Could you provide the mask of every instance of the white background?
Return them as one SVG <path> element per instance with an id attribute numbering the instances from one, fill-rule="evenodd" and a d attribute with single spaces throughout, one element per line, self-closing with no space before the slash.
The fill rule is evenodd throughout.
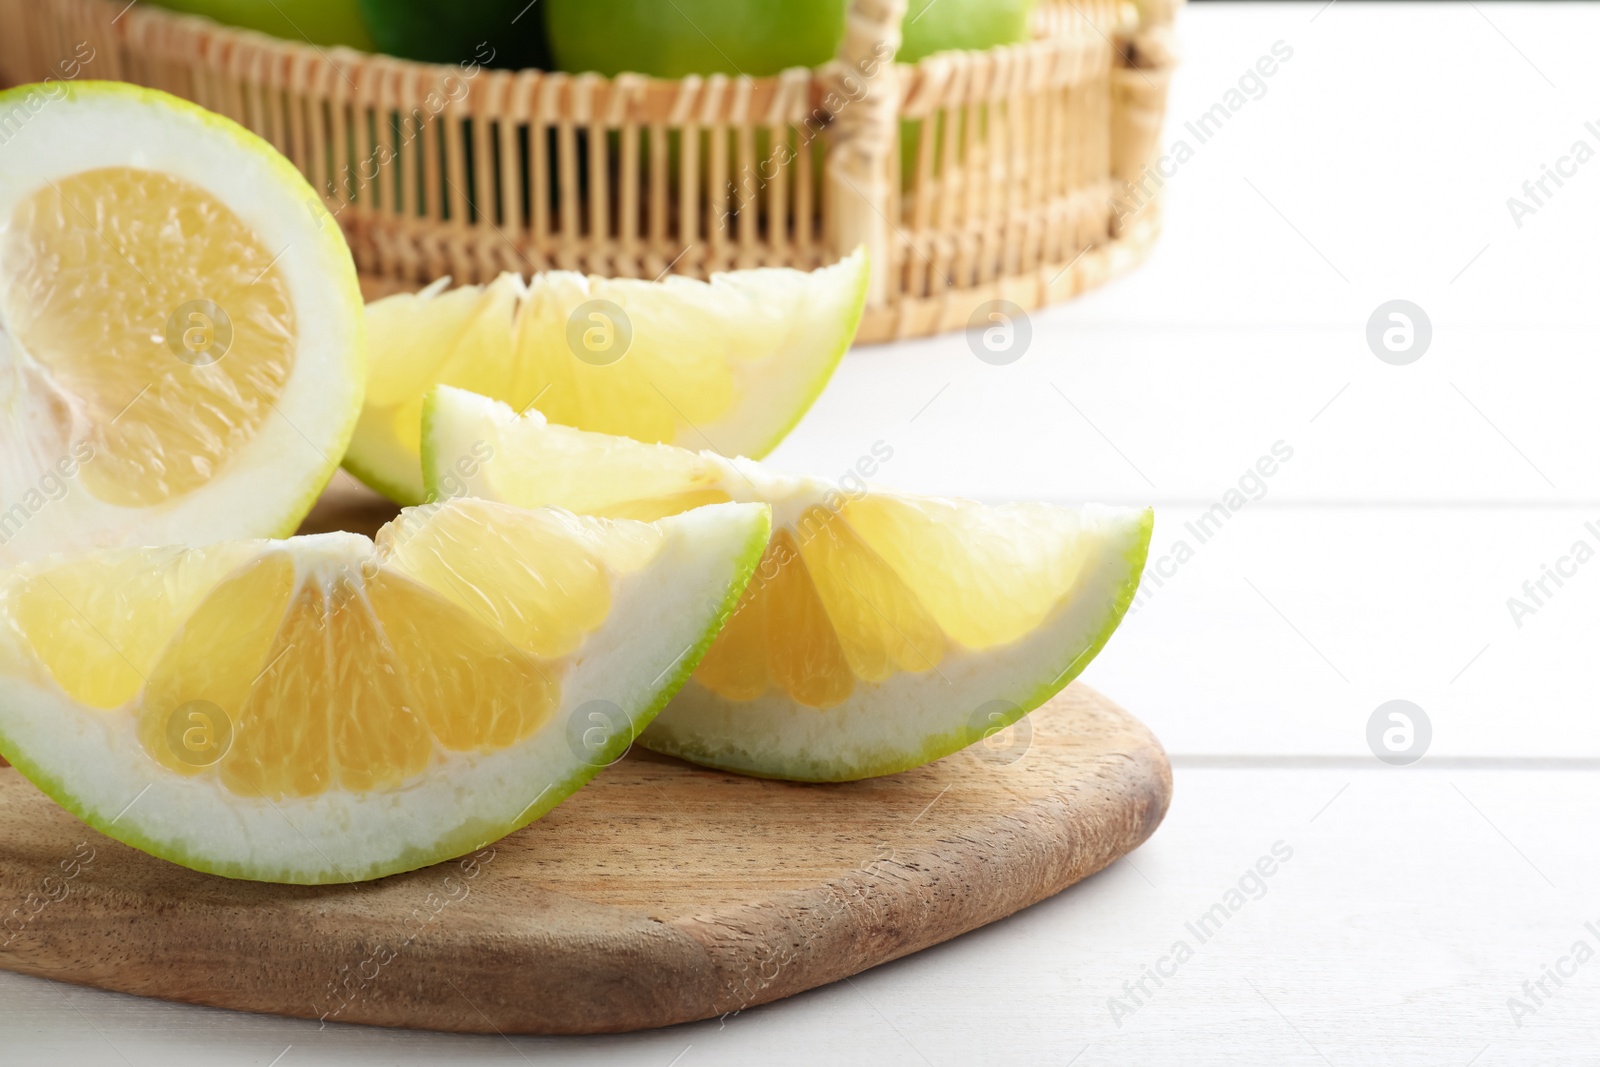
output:
<path id="1" fill-rule="evenodd" d="M 1157 557 L 1278 440 L 1295 450 L 1266 489 L 1141 606 L 1084 677 L 1150 723 L 1174 757 L 1177 793 L 1167 823 L 1128 861 L 1014 918 L 831 987 L 714 1023 L 604 1039 L 468 1038 L 311 1024 L 170 1005 L 0 974 L 0 1045 L 5 1063 L 252 1064 L 618 1063 L 661 1067 L 727 1063 L 1382 1064 L 1590 1064 L 1600 1061 L 1600 961 L 1590 961 L 1520 1020 L 1506 1003 L 1581 938 L 1600 951 L 1595 827 L 1600 788 L 1600 559 L 1584 567 L 1518 627 L 1506 603 L 1582 537 L 1600 549 L 1600 458 L 1595 429 L 1600 158 L 1588 163 L 1518 228 L 1505 203 L 1581 138 L 1599 150 L 1600 7 L 1584 4 L 1338 4 L 1196 5 L 1181 15 L 1186 60 L 1176 79 L 1165 142 L 1172 143 L 1280 39 L 1294 51 L 1267 84 L 1168 184 L 1165 237 L 1145 268 L 1106 289 L 1033 317 L 1029 352 L 1008 367 L 977 361 L 961 335 L 857 351 L 773 462 L 791 469 L 840 474 L 878 439 L 895 449 L 879 479 L 906 488 L 980 498 L 1155 503 Z M 1268 886 L 1134 1012 L 1115 1022 L 1108 1005 L 1278 840 L 1294 851 Z M 1420 764 L 1389 768 L 1368 751 L 1366 721 L 1380 702 L 1414 700 L 1432 721 L 1432 745 Z M 1408 367 L 1378 361 L 1364 339 L 1373 309 L 1397 297 L 1420 304 L 1433 323 L 1432 347 Z"/>

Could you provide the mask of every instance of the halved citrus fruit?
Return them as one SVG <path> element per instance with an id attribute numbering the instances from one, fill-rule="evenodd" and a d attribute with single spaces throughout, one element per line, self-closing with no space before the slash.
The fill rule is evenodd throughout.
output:
<path id="1" fill-rule="evenodd" d="M 774 534 L 741 604 L 690 681 L 640 740 L 652 749 L 716 767 L 764 776 L 809 780 L 845 780 L 894 772 L 930 761 L 993 734 L 1038 706 L 1076 677 L 1110 637 L 1135 595 L 1154 522 L 1150 510 L 1096 506 L 1073 509 L 1037 504 L 986 506 L 769 472 L 756 463 L 550 425 L 536 410 L 519 416 L 505 405 L 461 390 L 438 388 L 429 397 L 423 425 L 423 456 L 429 491 L 530 505 L 553 504 L 587 515 L 651 519 L 719 501 L 762 501 L 772 506 Z"/>
<path id="2" fill-rule="evenodd" d="M 418 294 L 401 294 L 376 301 L 367 308 L 372 357 L 366 404 L 344 463 L 349 472 L 404 506 L 424 499 L 418 430 L 424 395 L 438 383 L 468 389 L 522 408 L 534 403 L 555 424 L 757 458 L 774 448 L 814 402 L 854 337 L 865 303 L 868 262 L 860 250 L 834 266 L 811 272 L 773 268 L 715 274 L 708 283 L 675 275 L 662 282 L 591 277 L 563 271 L 537 275 L 529 283 L 510 273 L 487 285 L 445 289 L 440 282 Z"/>
<path id="3" fill-rule="evenodd" d="M 551 509 L 528 511 L 485 501 L 457 501 L 404 512 L 372 540 L 348 532 L 183 548 L 120 548 L 29 563 L 0 578 L 0 750 L 35 784 L 94 828 L 140 849 L 195 869 L 233 877 L 301 884 L 352 881 L 408 870 L 469 851 L 541 816 L 622 753 L 697 664 L 742 591 L 768 539 L 769 509 L 747 504 L 698 509 L 652 524 L 584 518 Z"/>
<path id="4" fill-rule="evenodd" d="M 0 115 L 19 116 L 0 150 L 0 564 L 13 564 L 43 552 L 134 544 L 199 544 L 227 538 L 291 534 L 336 469 L 359 412 L 365 377 L 365 324 L 354 265 L 343 238 L 302 176 L 269 145 L 233 122 L 165 94 L 120 83 L 87 82 L 23 87 L 0 94 Z"/>

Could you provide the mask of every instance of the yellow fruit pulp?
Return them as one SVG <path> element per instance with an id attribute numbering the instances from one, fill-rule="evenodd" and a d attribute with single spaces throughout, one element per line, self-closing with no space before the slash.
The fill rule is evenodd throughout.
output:
<path id="1" fill-rule="evenodd" d="M 360 792 L 394 787 L 450 753 L 497 751 L 532 735 L 558 707 L 565 663 L 610 614 L 614 577 L 647 565 L 661 546 L 661 531 L 648 525 L 611 523 L 472 500 L 407 513 L 380 532 L 377 543 L 344 533 L 278 542 L 234 542 L 197 549 L 120 550 L 27 573 L 6 594 L 7 612 L 48 671 L 70 696 L 87 707 L 136 716 L 138 737 L 148 754 L 176 774 L 216 774 L 224 787 L 240 796 L 308 797 L 334 789 Z M 230 743 L 214 762 L 195 757 L 219 731 Z"/>
<path id="2" fill-rule="evenodd" d="M 275 262 L 281 250 L 267 248 L 236 214 L 208 191 L 169 174 L 121 166 L 85 171 L 48 183 L 15 206 L 0 242 L 0 323 L 39 380 L 33 405 L 60 446 L 87 441 L 96 459 L 82 470 L 82 482 L 98 499 L 121 506 L 144 507 L 172 499 L 208 483 L 258 432 L 290 379 L 296 351 L 296 320 L 286 280 Z"/>
<path id="3" fill-rule="evenodd" d="M 1047 508 L 989 508 L 951 501 L 866 495 L 836 508 L 812 507 L 791 527 L 777 531 L 741 604 L 696 672 L 696 681 L 729 700 L 751 701 L 776 686 L 801 704 L 824 709 L 846 700 L 858 681 L 881 682 L 897 674 L 936 670 L 954 647 L 981 651 L 1017 640 L 1042 624 L 1076 581 L 1083 558 L 1059 510 Z"/>
<path id="4" fill-rule="evenodd" d="M 536 425 L 537 444 L 498 443 L 494 471 L 495 496 L 519 504 L 547 503 L 605 517 L 655 518 L 717 499 L 762 500 L 800 516 L 777 530 L 740 604 L 694 675 L 702 685 L 733 701 L 754 700 L 775 686 L 802 704 L 823 709 L 844 702 L 859 681 L 880 682 L 898 673 L 935 671 L 954 647 L 980 651 L 1016 641 L 1042 624 L 1074 586 L 1089 552 L 1075 511 L 1036 504 L 989 507 L 964 501 L 870 493 L 847 497 L 822 481 L 774 476 L 752 465 L 736 470 L 719 457 L 668 447 L 653 447 Z M 792 501 L 822 502 L 798 507 Z"/>
<path id="5" fill-rule="evenodd" d="M 591 286 L 580 274 L 556 272 L 536 276 L 524 292 L 520 280 L 508 275 L 486 286 L 450 290 L 426 301 L 396 302 L 369 316 L 370 346 L 376 358 L 366 404 L 389 424 L 392 436 L 414 455 L 420 450 L 420 418 L 427 385 L 439 382 L 503 399 L 519 410 L 533 403 L 552 421 L 651 442 L 673 441 L 683 424 L 709 425 L 733 407 L 736 396 L 732 365 L 768 352 L 784 323 L 774 324 L 751 303 L 726 294 L 721 305 L 703 296 L 697 287 L 666 287 L 624 280 L 602 283 L 604 295 L 627 300 L 626 336 L 597 308 L 587 319 L 580 313 L 591 298 Z M 568 334 L 573 314 L 579 313 L 578 344 L 589 338 L 596 351 L 591 359 L 576 358 Z"/>

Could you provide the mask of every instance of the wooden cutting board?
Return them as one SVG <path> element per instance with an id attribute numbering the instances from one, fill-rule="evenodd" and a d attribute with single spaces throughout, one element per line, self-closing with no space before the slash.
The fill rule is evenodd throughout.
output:
<path id="1" fill-rule="evenodd" d="M 297 887 L 233 881 L 168 864 L 88 830 L 9 767 L 0 773 L 0 967 L 54 979 L 185 1002 L 329 1020 L 471 1032 L 532 1033 L 619 1032 L 723 1015 L 844 978 L 1014 913 L 1105 867 L 1149 837 L 1167 810 L 1172 778 L 1163 750 L 1140 723 L 1086 687 L 1078 685 L 990 741 L 917 770 L 875 780 L 833 785 L 784 784 L 704 770 L 636 749 L 548 816 L 462 860 L 351 887 Z"/>
<path id="2" fill-rule="evenodd" d="M 734 1012 L 844 978 L 1012 914 L 1106 867 L 1149 837 L 1167 811 L 1172 781 L 1164 750 L 1142 724 L 1088 688 L 1075 684 L 1046 706 L 984 743 L 915 771 L 859 783 L 815 785 L 765 781 L 701 769 L 636 748 L 545 818 L 463 859 L 369 883 L 334 887 L 298 887 L 231 881 L 154 859 L 90 830 L 0 761 L 0 968 L 176 1001 L 326 1020 L 484 1033 L 599 1033 L 656 1027 Z M 340 474 L 300 531 L 345 529 L 372 535 L 396 508 Z"/>

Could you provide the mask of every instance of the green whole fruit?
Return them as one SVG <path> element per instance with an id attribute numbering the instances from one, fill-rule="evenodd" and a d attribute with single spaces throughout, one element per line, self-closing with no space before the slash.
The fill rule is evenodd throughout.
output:
<path id="1" fill-rule="evenodd" d="M 835 58 L 843 34 L 848 0 L 541 0 L 555 69 L 571 72 L 595 71 L 610 77 L 628 71 L 667 79 L 716 73 L 768 76 L 795 66 L 815 67 Z M 911 0 L 903 26 L 904 39 L 898 58 L 911 63 L 935 52 L 955 48 L 983 48 L 1026 40 L 1033 0 Z M 914 171 L 920 123 L 902 122 L 902 176 L 907 186 Z M 675 133 L 670 144 L 669 171 L 677 174 L 679 149 Z M 758 131 L 757 156 L 767 156 L 767 132 Z M 821 174 L 821 153 L 814 155 L 815 170 Z M 730 176 L 736 185 L 750 176 Z M 701 174 L 708 166 L 702 149 Z"/>
<path id="2" fill-rule="evenodd" d="M 960 49 L 975 50 L 1022 42 L 1028 39 L 1028 21 L 1036 0 L 910 0 L 902 27 L 902 44 L 897 57 L 900 62 L 912 63 L 938 52 Z"/>
<path id="3" fill-rule="evenodd" d="M 390 55 L 411 60 L 439 63 L 475 62 L 488 67 L 515 69 L 550 67 L 541 3 L 528 0 L 359 0 L 359 6 L 379 50 Z"/>
<path id="4" fill-rule="evenodd" d="M 719 73 L 767 76 L 794 66 L 816 67 L 835 57 L 843 34 L 848 0 L 542 0 L 556 68 L 570 72 L 595 71 L 610 76 L 627 71 L 668 78 Z M 899 61 L 912 63 L 934 53 L 952 49 L 979 49 L 1025 41 L 1034 0 L 909 0 Z"/>
<path id="5" fill-rule="evenodd" d="M 957 49 L 981 49 L 1024 42 L 1029 39 L 1028 22 L 1035 0 L 910 0 L 902 28 L 903 42 L 898 57 L 901 62 L 916 62 L 935 53 Z M 901 120 L 901 166 L 902 188 L 909 190 L 915 178 L 920 148 L 922 120 Z M 941 126 L 935 133 L 933 144 L 935 175 L 942 166 L 943 130 Z M 984 104 L 978 115 L 980 127 L 987 127 L 988 107 Z"/>
<path id="6" fill-rule="evenodd" d="M 541 0 L 555 69 L 572 72 L 596 71 L 609 77 L 628 71 L 667 79 L 717 73 L 768 76 L 794 66 L 816 67 L 837 56 L 849 0 Z M 936 52 L 959 48 L 980 49 L 1025 41 L 1034 0 L 909 0 L 898 60 L 912 63 Z M 915 170 L 921 122 L 902 122 L 902 182 L 908 188 Z M 678 173 L 677 136 L 670 143 L 669 170 Z M 765 131 L 759 131 L 757 155 L 767 155 Z M 707 164 L 702 148 L 701 175 Z M 814 157 L 820 174 L 821 154 Z"/>
<path id="7" fill-rule="evenodd" d="M 185 13 L 206 16 L 222 24 L 256 30 L 291 41 L 306 41 L 319 46 L 343 45 L 365 51 L 374 51 L 374 44 L 355 0 L 150 0 L 159 6 Z"/>
<path id="8" fill-rule="evenodd" d="M 667 79 L 716 73 L 768 76 L 795 66 L 816 67 L 835 57 L 842 36 L 847 0 L 542 0 L 553 59 L 558 69 L 573 72 L 595 71 L 610 76 L 629 71 Z"/>

